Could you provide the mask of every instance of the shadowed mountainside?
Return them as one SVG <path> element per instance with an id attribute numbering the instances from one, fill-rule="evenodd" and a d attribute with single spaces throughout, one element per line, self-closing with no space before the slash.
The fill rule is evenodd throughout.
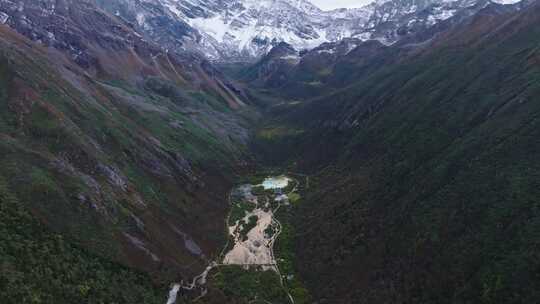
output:
<path id="1" fill-rule="evenodd" d="M 540 66 L 538 47 L 540 34 L 540 6 L 536 4 L 520 12 L 508 12 L 491 5 L 466 21 L 441 33 L 425 47 L 418 48 L 404 56 L 387 58 L 393 63 L 380 66 L 373 72 L 358 75 L 350 85 L 314 100 L 281 104 L 272 109 L 275 116 L 258 133 L 256 147 L 274 162 L 283 162 L 312 173 L 311 192 L 297 211 L 297 237 L 298 263 L 311 291 L 323 302 L 338 303 L 518 303 L 537 301 L 540 214 L 537 203 L 540 196 L 539 122 Z M 358 69 L 373 62 L 364 63 L 359 59 Z"/>

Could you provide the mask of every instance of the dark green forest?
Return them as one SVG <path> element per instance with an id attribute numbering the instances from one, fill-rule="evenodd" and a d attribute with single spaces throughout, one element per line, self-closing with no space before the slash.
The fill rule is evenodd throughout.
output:
<path id="1" fill-rule="evenodd" d="M 148 274 L 138 272 L 90 253 L 81 247 L 75 245 L 58 234 L 51 232 L 36 220 L 28 210 L 9 189 L 4 179 L 0 177 L 0 248 L 0 299 L 5 303 L 164 303 L 166 292 L 163 286 L 155 286 Z"/>
<path id="2" fill-rule="evenodd" d="M 296 236 L 298 263 L 310 290 L 318 297 L 330 303 L 525 303 L 538 301 L 540 282 L 540 102 L 540 68 L 539 63 L 540 9 L 536 6 L 512 17 L 487 11 L 465 26 L 455 28 L 435 43 L 436 47 L 417 52 L 396 64 L 380 66 L 376 72 L 365 74 L 354 83 L 327 96 L 296 105 L 283 105 L 272 110 L 278 114 L 261 129 L 255 146 L 273 162 L 291 164 L 311 173 L 311 189 L 300 208 L 295 229 L 304 232 Z M 273 153 L 272 146 L 286 147 L 290 154 Z M 284 129 L 296 131 L 285 133 L 271 131 Z"/>

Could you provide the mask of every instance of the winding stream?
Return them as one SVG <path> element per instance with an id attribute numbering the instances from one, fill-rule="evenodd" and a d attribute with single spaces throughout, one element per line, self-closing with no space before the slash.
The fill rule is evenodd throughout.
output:
<path id="1" fill-rule="evenodd" d="M 243 185 L 233 188 L 229 199 L 233 209 L 238 202 L 244 204 L 244 217 L 231 223 L 230 214 L 227 220 L 229 236 L 233 243 L 227 244 L 218 260 L 210 263 L 204 271 L 190 282 L 183 282 L 173 284 L 169 293 L 167 304 L 175 304 L 179 291 L 199 291 L 198 298 L 203 297 L 207 294 L 206 284 L 208 275 L 212 269 L 222 266 L 233 265 L 238 265 L 247 269 L 251 267 L 259 267 L 265 270 L 273 270 L 278 274 L 283 285 L 283 279 L 274 255 L 274 245 L 281 232 L 281 223 L 275 219 L 274 214 L 283 205 L 288 205 L 288 198 L 286 194 L 279 194 L 272 203 L 267 195 L 254 196 L 253 191 L 255 187 L 271 190 L 280 193 L 282 189 L 286 188 L 292 180 L 285 176 L 267 177 L 261 185 Z M 294 304 L 294 298 L 287 292 L 290 302 Z"/>

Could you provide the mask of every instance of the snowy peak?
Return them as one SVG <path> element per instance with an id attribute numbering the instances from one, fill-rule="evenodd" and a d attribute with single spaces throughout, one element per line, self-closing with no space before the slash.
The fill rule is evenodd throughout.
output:
<path id="1" fill-rule="evenodd" d="M 215 1 L 157 0 L 200 33 L 201 37 L 198 43 L 206 50 L 206 54 L 212 59 L 227 58 L 253 58 L 265 54 L 274 46 L 282 41 L 286 41 L 298 49 L 315 47 L 328 40 L 326 30 L 333 18 L 306 0 L 271 0 L 259 1 L 249 0 Z"/>
<path id="2" fill-rule="evenodd" d="M 103 6 L 132 23 L 149 38 L 167 48 L 192 50 L 203 54 L 211 60 L 228 61 L 251 61 L 264 55 L 281 42 L 286 42 L 297 50 L 312 49 L 326 42 L 334 42 L 347 38 L 356 38 L 362 40 L 378 40 L 385 44 L 391 44 L 412 33 L 417 32 L 454 16 L 464 10 L 469 10 L 473 7 L 480 9 L 493 1 L 487 0 L 378 0 L 362 8 L 352 9 L 338 9 L 330 11 L 323 11 L 307 0 L 110 0 L 96 0 Z M 513 3 L 520 0 L 492 0 L 504 4 Z"/>

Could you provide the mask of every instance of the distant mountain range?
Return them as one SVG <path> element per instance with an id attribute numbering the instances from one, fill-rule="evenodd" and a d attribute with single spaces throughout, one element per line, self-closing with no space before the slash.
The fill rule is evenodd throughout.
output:
<path id="1" fill-rule="evenodd" d="M 468 7 L 463 0 L 460 4 L 462 9 L 453 11 L 448 18 L 432 23 L 429 14 L 416 14 L 410 15 L 402 14 L 402 21 L 394 23 L 391 27 L 371 33 L 372 37 L 385 33 L 385 39 L 345 38 L 337 41 L 327 42 L 308 50 L 301 50 L 286 42 L 280 42 L 254 64 L 248 65 L 236 72 L 237 77 L 254 86 L 275 89 L 283 94 L 296 97 L 319 96 L 325 93 L 331 87 L 343 87 L 349 84 L 359 74 L 367 71 L 353 68 L 359 59 L 375 64 L 380 62 L 391 63 L 382 51 L 391 47 L 405 54 L 409 50 L 429 48 L 431 41 L 441 34 L 470 21 L 472 17 L 488 8 L 500 11 L 509 12 L 518 11 L 529 5 L 532 1 L 523 1 L 512 4 L 508 2 L 502 4 L 488 1 L 475 2 L 470 0 Z M 411 24 L 408 28 L 402 32 L 398 24 Z M 451 5 L 455 7 L 458 3 L 454 2 L 447 2 L 441 5 Z M 347 70 L 347 73 L 333 73 L 337 70 Z M 429 11 L 433 13 L 433 6 Z"/>
<path id="2" fill-rule="evenodd" d="M 129 22 L 149 38 L 168 48 L 193 50 L 203 54 L 209 59 L 219 61 L 249 61 L 267 54 L 271 48 L 282 42 L 286 42 L 298 50 L 314 48 L 325 42 L 333 42 L 346 38 L 357 38 L 363 40 L 378 40 L 385 44 L 392 44 L 407 35 L 438 23 L 464 11 L 478 10 L 493 2 L 507 4 L 519 2 L 518 0 L 378 0 L 362 8 L 323 11 L 306 0 L 234 0 L 230 1 L 216 0 L 97 0 L 98 4 Z"/>

